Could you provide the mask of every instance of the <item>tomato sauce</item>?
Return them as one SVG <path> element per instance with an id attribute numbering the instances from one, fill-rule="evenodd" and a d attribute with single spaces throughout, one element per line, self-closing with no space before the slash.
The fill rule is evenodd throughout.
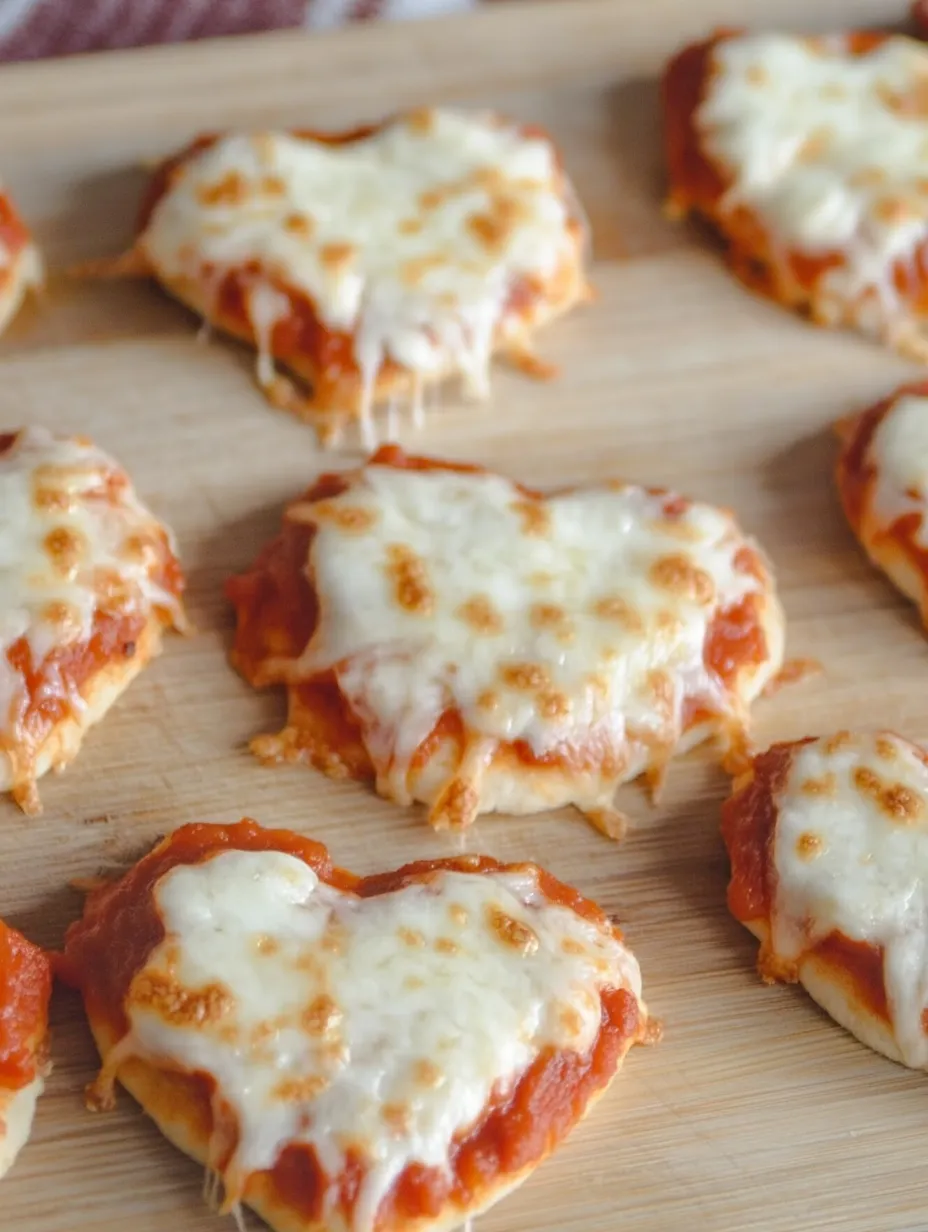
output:
<path id="1" fill-rule="evenodd" d="M 49 960 L 41 950 L 16 931 L 0 922 L 0 1085 L 14 1090 L 26 1085 L 36 1077 L 42 1058 L 42 1048 L 47 1029 L 48 1006 L 51 990 L 51 966 Z"/>
<path id="2" fill-rule="evenodd" d="M 444 869 L 469 874 L 521 870 L 533 866 L 503 864 L 488 856 L 462 856 L 416 862 L 387 873 L 360 878 L 332 865 L 326 847 L 289 831 L 263 829 L 251 820 L 227 826 L 191 825 L 179 829 L 130 870 L 122 879 L 89 895 L 83 918 L 70 926 L 58 965 L 61 978 L 81 989 L 91 1013 L 101 1015 L 119 1038 L 129 1027 L 123 1008 L 133 978 L 165 934 L 154 900 L 154 884 L 176 865 L 197 863 L 225 850 L 277 850 L 304 860 L 327 883 L 365 898 L 391 893 Z M 630 1041 L 639 1038 L 643 1025 L 635 997 L 621 988 L 603 992 L 600 1029 L 588 1054 L 548 1051 L 536 1059 L 506 1097 L 494 1098 L 478 1123 L 451 1145 L 449 1172 L 412 1164 L 398 1179 L 381 1209 L 379 1222 L 387 1223 L 435 1213 L 446 1200 L 462 1206 L 501 1176 L 517 1173 L 546 1154 L 581 1116 L 591 1096 L 609 1082 Z M 245 1185 L 245 1199 L 259 1187 L 309 1218 L 318 1217 L 328 1180 L 310 1146 L 292 1145 L 284 1149 L 271 1173 L 255 1174 Z M 565 907 L 598 924 L 607 926 L 607 918 L 598 906 L 540 869 L 538 886 L 548 901 Z M 171 1083 L 183 1087 L 199 1122 L 207 1115 L 210 1078 L 206 1074 L 168 1074 Z M 350 1157 L 344 1173 L 336 1180 L 343 1209 L 350 1211 L 363 1182 L 365 1165 L 361 1157 Z M 212 1114 L 200 1133 L 204 1141 L 210 1140 Z"/>
<path id="3" fill-rule="evenodd" d="M 15 258 L 30 242 L 30 234 L 9 197 L 0 190 L 0 248 L 6 252 L 10 258 Z"/>
<path id="4" fill-rule="evenodd" d="M 772 851 L 777 817 L 777 797 L 787 778 L 795 749 L 808 741 L 776 744 L 755 758 L 750 782 L 730 796 L 722 808 L 721 830 L 731 863 L 731 878 L 728 889 L 728 906 L 735 918 L 745 923 L 761 920 L 769 923 L 775 886 Z"/>
<path id="5" fill-rule="evenodd" d="M 849 977 L 857 999 L 876 1016 L 888 1023 L 892 1023 L 885 986 L 882 948 L 867 942 L 850 939 L 839 931 L 834 931 L 812 948 L 811 952 Z"/>

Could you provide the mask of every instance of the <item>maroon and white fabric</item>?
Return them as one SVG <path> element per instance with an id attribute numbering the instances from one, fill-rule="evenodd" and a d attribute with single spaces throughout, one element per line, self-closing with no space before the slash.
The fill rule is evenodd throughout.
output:
<path id="1" fill-rule="evenodd" d="M 472 8 L 478 0 L 0 0 L 0 61 L 28 60 L 91 51 L 130 47 L 289 28 L 325 28 L 352 21 L 419 18 Z"/>

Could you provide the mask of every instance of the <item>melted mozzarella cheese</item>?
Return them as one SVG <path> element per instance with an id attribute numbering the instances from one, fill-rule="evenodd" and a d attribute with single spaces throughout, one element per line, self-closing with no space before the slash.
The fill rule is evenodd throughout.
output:
<path id="1" fill-rule="evenodd" d="M 486 392 L 490 352 L 498 334 L 525 329 L 507 301 L 518 282 L 548 279 L 577 255 L 567 188 L 552 144 L 493 118 L 428 110 L 400 118 L 365 139 L 336 144 L 279 133 L 227 136 L 183 165 L 155 209 L 140 242 L 160 277 L 201 281 L 207 272 L 217 288 L 227 270 L 256 269 L 248 308 L 261 352 L 259 378 L 267 385 L 273 376 L 269 356 L 272 327 L 291 312 L 288 298 L 268 284 L 307 295 L 324 327 L 350 335 L 363 384 L 365 417 L 379 370 L 387 358 L 422 377 L 461 374 L 476 393 Z"/>
<path id="2" fill-rule="evenodd" d="M 19 1152 L 28 1140 L 32 1127 L 37 1101 L 44 1088 L 44 1080 L 40 1075 L 23 1087 L 11 1092 L 0 1085 L 0 1177 L 4 1176 L 12 1166 Z"/>
<path id="3" fill-rule="evenodd" d="M 290 515 L 316 525 L 308 567 L 320 600 L 319 622 L 293 677 L 334 668 L 341 689 L 359 720 L 383 791 L 408 803 L 413 756 L 447 709 L 459 711 L 470 739 L 467 766 L 458 773 L 477 785 L 501 742 L 525 742 L 538 757 L 553 753 L 597 769 L 585 786 L 578 777 L 574 802 L 590 811 L 608 808 L 617 783 L 642 771 L 632 747 L 669 752 L 681 737 L 686 699 L 694 700 L 710 714 L 741 721 L 747 703 L 779 665 L 781 646 L 774 616 L 768 621 L 766 659 L 736 697 L 703 664 L 707 632 L 717 612 L 761 590 L 772 613 L 776 605 L 768 582 L 738 568 L 738 553 L 747 543 L 728 514 L 707 505 L 691 504 L 673 517 L 663 511 L 668 499 L 638 487 L 613 484 L 538 500 L 526 498 L 512 481 L 490 473 L 419 472 L 372 464 L 361 471 L 349 490 L 332 500 L 296 507 Z"/>
<path id="4" fill-rule="evenodd" d="M 58 437 L 39 427 L 21 430 L 12 446 L 0 456 L 0 732 L 14 733 L 29 696 L 23 671 L 9 661 L 8 652 L 21 638 L 26 640 L 35 670 L 55 650 L 89 640 L 97 611 L 150 613 L 159 608 L 180 624 L 182 617 L 178 600 L 151 580 L 152 567 L 161 560 L 163 527 L 137 499 L 129 481 L 113 459 L 85 440 Z M 53 668 L 41 687 L 64 696 L 79 713 L 85 702 Z"/>
<path id="5" fill-rule="evenodd" d="M 311 1145 L 330 1181 L 323 1212 L 340 1228 L 337 1185 L 351 1151 L 361 1156 L 367 1166 L 348 1226 L 356 1232 L 372 1231 L 381 1202 L 408 1163 L 447 1170 L 451 1142 L 478 1122 L 492 1097 L 504 1097 L 544 1049 L 590 1050 L 600 1028 L 602 988 L 624 988 L 641 998 L 638 964 L 606 924 L 592 922 L 544 897 L 534 869 L 479 875 L 443 871 L 392 893 L 363 899 L 324 884 L 300 859 L 278 852 L 229 851 L 204 863 L 177 867 L 160 879 L 154 890 L 166 935 L 132 983 L 126 1007 L 131 1031 L 119 1048 L 120 1059 L 130 1055 L 215 1076 L 217 1098 L 233 1109 L 239 1132 L 236 1150 L 223 1175 L 230 1204 L 240 1195 L 249 1173 L 272 1168 L 287 1144 Z"/>
<path id="6" fill-rule="evenodd" d="M 895 261 L 914 266 L 917 251 L 928 237 L 928 51 L 917 41 L 895 36 L 865 55 L 850 55 L 846 39 L 812 39 L 765 33 L 723 40 L 713 49 L 710 85 L 697 117 L 709 151 L 732 176 L 727 199 L 732 208 L 746 204 L 759 215 L 783 258 L 787 249 L 809 254 L 841 252 L 845 262 L 827 272 L 821 288 L 835 301 L 834 318 L 840 316 L 840 306 L 866 295 L 877 309 L 874 332 L 882 332 L 882 321 L 902 310 L 891 270 Z"/>
<path id="7" fill-rule="evenodd" d="M 913 514 L 919 515 L 922 521 L 913 529 L 916 543 L 928 546 L 928 422 L 928 398 L 908 393 L 898 398 L 877 426 L 867 450 L 867 461 L 875 470 L 871 499 L 873 516 L 876 520 L 875 535 L 898 519 Z"/>
<path id="8" fill-rule="evenodd" d="M 814 741 L 794 751 L 787 779 L 777 796 L 778 813 L 774 843 L 776 886 L 772 926 L 773 951 L 780 957 L 793 962 L 836 929 L 849 938 L 882 948 L 885 987 L 895 1036 L 904 1063 L 915 1068 L 928 1068 L 928 1040 L 922 1015 L 928 1007 L 928 768 L 918 750 L 908 742 L 889 734 L 845 735 Z"/>

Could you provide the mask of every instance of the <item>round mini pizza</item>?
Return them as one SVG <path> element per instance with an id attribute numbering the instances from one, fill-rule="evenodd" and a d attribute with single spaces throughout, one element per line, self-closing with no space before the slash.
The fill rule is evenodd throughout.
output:
<path id="1" fill-rule="evenodd" d="M 334 777 L 372 777 L 380 794 L 403 804 L 425 801 L 434 826 L 463 828 L 484 812 L 528 813 L 574 804 L 604 831 L 618 837 L 623 819 L 612 807 L 616 786 L 646 772 L 656 783 L 673 754 L 715 735 L 732 749 L 744 742 L 750 704 L 777 672 L 782 660 L 783 619 L 767 564 L 727 511 L 618 481 L 546 496 L 483 468 L 410 457 L 390 445 L 354 471 L 324 476 L 285 512 L 282 533 L 261 554 L 251 570 L 227 585 L 239 619 L 232 660 L 253 685 L 286 684 L 290 716 L 282 733 L 257 738 L 252 748 L 265 762 L 306 761 Z"/>
<path id="2" fill-rule="evenodd" d="M 808 315 L 820 325 L 851 325 L 922 361 L 928 358 L 925 324 L 928 284 L 928 51 L 918 40 L 871 32 L 816 37 L 724 32 L 683 50 L 667 67 L 663 84 L 671 213 L 677 216 L 693 213 L 709 221 L 724 239 L 731 268 L 748 286 Z"/>
<path id="3" fill-rule="evenodd" d="M 30 1134 L 35 1108 L 49 1067 L 47 1058 L 48 1006 L 51 990 L 51 966 L 43 952 L 17 932 L 0 921 L 0 1178 L 8 1171 Z"/>
<path id="4" fill-rule="evenodd" d="M 589 296 L 585 272 L 586 228 L 558 154 L 546 134 L 490 116 L 421 109 L 373 127 L 343 133 L 265 132 L 201 138 L 158 170 L 145 204 L 134 259 L 209 323 L 254 345 L 258 352 L 257 379 L 272 401 L 312 421 L 327 439 L 347 420 L 359 419 L 366 444 L 373 444 L 372 407 L 392 398 L 410 406 L 418 422 L 426 386 L 450 376 L 459 377 L 476 397 L 488 393 L 490 355 L 500 351 L 536 373 L 544 370 L 531 349 L 534 330 Z M 311 388 L 303 393 L 275 371 L 275 360 Z"/>
<path id="5" fill-rule="evenodd" d="M 247 1203 L 278 1232 L 392 1232 L 454 1228 L 516 1187 L 558 1144 L 609 1086 L 630 1046 L 655 1034 L 642 1001 L 639 966 L 602 910 L 532 864 L 504 864 L 480 855 L 422 862 L 362 879 L 333 866 L 322 844 L 244 820 L 234 826 L 192 825 L 173 833 L 120 880 L 89 895 L 83 918 L 68 930 L 60 974 L 80 989 L 104 1066 L 90 1096 L 93 1106 L 110 1106 L 118 1078 L 173 1143 L 206 1166 L 224 1195 L 223 1212 Z"/>
<path id="6" fill-rule="evenodd" d="M 838 429 L 843 441 L 836 476 L 842 504 L 851 527 L 868 554 L 905 595 L 917 603 L 923 620 L 928 627 L 928 382 L 905 386 L 859 416 L 842 421 Z"/>
<path id="7" fill-rule="evenodd" d="M 40 810 L 35 781 L 50 769 L 60 770 L 74 758 L 84 736 L 160 648 L 164 628 L 185 623 L 180 598 L 183 580 L 170 532 L 138 499 L 127 474 L 113 459 L 84 438 L 61 437 L 38 427 L 0 434 L 0 506 L 3 510 L 0 614 L 0 790 L 9 790 L 25 812 Z"/>
<path id="8" fill-rule="evenodd" d="M 0 185 L 0 332 L 6 327 L 19 308 L 27 293 L 41 285 L 43 278 L 42 261 L 28 229 L 18 213 L 9 194 Z"/>
<path id="9" fill-rule="evenodd" d="M 755 758 L 752 768 L 737 780 L 723 811 L 722 831 L 732 864 L 728 900 L 731 912 L 761 940 L 759 968 L 765 981 L 799 981 L 829 1015 L 870 1047 L 912 1068 L 928 1068 L 928 921 L 925 888 L 928 877 L 928 752 L 893 733 L 842 734 L 776 745 Z"/>

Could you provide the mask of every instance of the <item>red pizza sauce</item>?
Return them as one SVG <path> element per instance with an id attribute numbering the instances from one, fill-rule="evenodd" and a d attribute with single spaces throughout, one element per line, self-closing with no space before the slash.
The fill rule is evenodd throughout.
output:
<path id="1" fill-rule="evenodd" d="M 165 935 L 154 897 L 155 883 L 176 865 L 197 863 L 225 850 L 276 850 L 304 860 L 321 879 L 343 891 L 367 898 L 390 893 L 444 870 L 470 874 L 526 870 L 532 865 L 506 865 L 486 856 L 464 856 L 412 863 L 392 872 L 360 878 L 332 865 L 325 846 L 286 830 L 266 830 L 248 819 L 229 826 L 191 825 L 179 829 L 130 870 L 121 880 L 89 894 L 83 918 L 69 927 L 58 974 L 81 991 L 91 1016 L 103 1018 L 117 1040 L 129 1029 L 123 1007 L 133 978 Z M 448 1171 L 412 1164 L 400 1175 L 380 1209 L 377 1223 L 386 1227 L 403 1226 L 403 1221 L 436 1213 L 448 1199 L 462 1207 L 488 1184 L 517 1173 L 546 1155 L 578 1120 L 592 1095 L 608 1083 L 630 1042 L 641 1039 L 644 1030 L 635 996 L 621 988 L 603 991 L 600 1029 L 590 1050 L 585 1055 L 549 1050 L 537 1058 L 506 1096 L 494 1097 L 479 1122 L 452 1144 Z M 319 1218 L 328 1181 L 310 1145 L 295 1144 L 284 1149 L 271 1172 L 255 1174 L 245 1182 L 243 1200 L 261 1189 L 308 1218 Z M 212 1080 L 207 1074 L 166 1074 L 201 1124 L 203 1141 L 213 1136 Z M 537 885 L 548 901 L 565 907 L 621 936 L 595 904 L 539 869 Z M 354 1155 L 338 1181 L 341 1204 L 349 1212 L 364 1178 L 365 1160 Z M 238 1135 L 234 1126 L 227 1136 L 230 1155 Z"/>
<path id="2" fill-rule="evenodd" d="M 52 979 L 50 962 L 41 949 L 27 940 L 18 932 L 0 922 L 0 1086 L 15 1089 L 25 1086 L 35 1078 L 44 1059 L 44 1042 L 47 1031 L 47 1018 Z"/>

